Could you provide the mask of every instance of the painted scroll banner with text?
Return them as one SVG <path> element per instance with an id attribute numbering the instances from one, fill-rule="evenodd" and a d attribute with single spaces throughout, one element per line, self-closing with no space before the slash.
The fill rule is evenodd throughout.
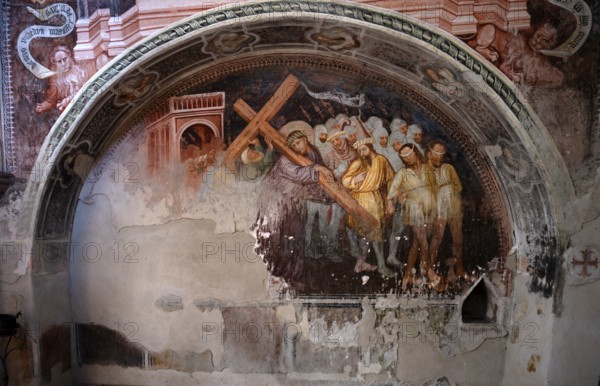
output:
<path id="1" fill-rule="evenodd" d="M 30 7 L 26 7 L 28 11 L 34 15 L 39 20 L 46 21 L 54 17 L 61 16 L 65 19 L 63 24 L 59 26 L 45 25 L 32 25 L 23 30 L 19 35 L 17 42 L 17 46 L 18 54 L 25 67 L 39 79 L 44 79 L 54 75 L 54 71 L 47 68 L 38 62 L 32 55 L 29 48 L 30 43 L 33 39 L 40 38 L 56 38 L 68 35 L 74 29 L 76 20 L 75 13 L 72 7 L 63 3 L 56 3 L 40 10 L 37 10 Z"/>

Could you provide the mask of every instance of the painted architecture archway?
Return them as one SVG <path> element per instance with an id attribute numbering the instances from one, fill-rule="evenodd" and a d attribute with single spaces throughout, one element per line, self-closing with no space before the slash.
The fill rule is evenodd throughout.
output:
<path id="1" fill-rule="evenodd" d="M 51 171 L 41 179 L 30 181 L 25 199 L 26 207 L 32 213 L 31 222 L 23 225 L 23 235 L 34 234 L 32 242 L 40 251 L 48 246 L 45 256 L 23 263 L 32 267 L 33 307 L 42 301 L 51 274 L 71 270 L 72 285 L 108 278 L 103 276 L 92 279 L 87 268 L 79 268 L 70 251 L 74 240 L 90 245 L 77 211 L 93 215 L 94 190 L 103 177 L 122 181 L 115 170 L 120 170 L 129 182 L 144 174 L 145 163 L 122 157 L 143 142 L 144 118 L 161 109 L 169 98 L 224 91 L 223 148 L 198 172 L 204 184 L 208 176 L 220 188 L 211 189 L 227 197 L 225 203 L 212 200 L 210 196 L 191 195 L 198 202 L 186 207 L 188 198 L 164 190 L 155 202 L 166 202 L 166 214 L 136 223 L 119 222 L 117 228 L 163 225 L 174 219 L 192 219 L 216 223 L 205 242 L 220 244 L 231 233 L 249 233 L 258 208 L 245 199 L 228 211 L 223 208 L 243 195 L 257 198 L 260 194 L 259 175 L 244 179 L 243 166 L 236 176 L 223 164 L 228 149 L 245 131 L 247 122 L 233 106 L 240 98 L 259 114 L 273 94 L 287 100 L 267 117 L 276 130 L 298 120 L 306 121 L 311 128 L 341 114 L 360 117 L 376 116 L 392 122 L 395 117 L 422 126 L 426 144 L 436 139 L 444 140 L 464 185 L 465 218 L 471 222 L 464 244 L 470 248 L 468 265 L 483 282 L 501 287 L 505 297 L 510 297 L 511 275 L 498 275 L 498 282 L 480 277 L 496 262 L 496 273 L 531 273 L 530 290 L 548 298 L 555 289 L 556 264 L 565 244 L 564 208 L 574 195 L 563 161 L 543 125 L 507 78 L 459 40 L 445 32 L 405 16 L 356 4 L 333 2 L 287 2 L 267 1 L 229 6 L 199 14 L 166 29 L 121 54 L 87 83 L 68 110 L 61 116 L 46 139 L 37 165 L 52 165 Z M 372 274 L 368 287 L 359 274 L 348 287 L 310 286 L 308 291 L 293 287 L 290 303 L 299 296 L 309 302 L 322 298 L 332 301 L 354 296 L 357 305 L 363 296 L 376 296 L 394 292 L 402 296 L 397 283 Z M 140 343 L 153 353 L 186 346 L 160 335 L 155 342 L 143 333 Z M 90 298 L 77 295 L 72 299 L 76 322 L 103 322 L 82 306 Z M 250 271 L 232 274 L 232 280 L 252 274 L 262 283 L 280 275 L 259 264 Z M 130 92 L 122 83 L 153 73 L 152 86 Z M 198 297 L 193 302 L 200 310 L 214 307 L 214 299 Z M 276 91 L 290 74 L 299 81 L 295 88 Z M 201 283 L 184 294 L 197 293 L 203 287 Z M 221 357 L 213 350 L 213 362 L 218 364 Z M 450 351 L 461 353 L 469 349 L 453 347 Z M 41 322 L 55 317 L 36 315 Z M 97 201 L 112 197 L 104 191 Z M 221 208 L 211 216 L 207 207 Z M 164 175 L 147 183 L 160 184 Z M 126 239 L 118 247 L 128 252 Z M 63 315 L 70 315 L 70 308 L 65 305 Z M 269 303 L 279 297 L 269 293 Z M 140 214 L 130 207 L 132 218 Z M 283 287 L 266 286 L 275 292 Z M 354 96 L 365 101 L 358 106 Z M 242 245 L 239 254 L 249 253 Z M 121 208 L 113 202 L 115 214 Z M 223 271 L 214 277 L 223 280 Z M 126 194 L 127 189 L 112 194 Z M 222 302 L 236 302 L 233 297 Z M 116 280 L 127 281 L 127 275 Z M 479 240 L 484 246 L 475 248 Z"/>

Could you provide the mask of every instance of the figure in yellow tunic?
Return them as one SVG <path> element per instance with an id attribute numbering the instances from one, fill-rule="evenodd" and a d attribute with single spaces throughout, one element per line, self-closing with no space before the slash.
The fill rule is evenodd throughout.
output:
<path id="1" fill-rule="evenodd" d="M 354 199 L 378 221 L 378 228 L 374 235 L 368 236 L 370 240 L 365 240 L 366 236 L 362 230 L 361 224 L 357 224 L 351 216 L 348 220 L 348 234 L 353 252 L 357 258 L 357 262 L 355 266 L 355 272 L 374 270 L 376 267 L 366 262 L 368 247 L 367 241 L 372 244 L 377 258 L 379 272 L 384 276 L 389 277 L 394 276 L 394 272 L 386 267 L 383 252 L 382 221 L 385 214 L 384 201 L 387 189 L 393 178 L 393 170 L 388 160 L 373 149 L 374 141 L 371 137 L 355 142 L 353 147 L 358 150 L 359 158 L 352 162 L 342 179 L 342 183 L 350 192 Z"/>
<path id="2" fill-rule="evenodd" d="M 428 154 L 428 166 L 435 172 L 437 191 L 437 215 L 433 225 L 433 230 L 430 245 L 430 260 L 434 265 L 437 260 L 438 250 L 443 238 L 446 227 L 448 224 L 452 238 L 452 257 L 456 259 L 455 274 L 462 278 L 469 279 L 469 275 L 464 271 L 462 259 L 463 251 L 462 216 L 462 208 L 460 195 L 462 190 L 462 185 L 456 171 L 452 165 L 443 162 L 447 147 L 443 142 L 435 140 L 429 145 Z"/>

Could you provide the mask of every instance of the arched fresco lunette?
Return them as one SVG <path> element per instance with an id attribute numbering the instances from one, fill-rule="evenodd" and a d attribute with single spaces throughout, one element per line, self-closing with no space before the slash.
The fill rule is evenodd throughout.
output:
<path id="1" fill-rule="evenodd" d="M 56 240 L 68 240 L 77 196 L 85 173 L 68 167 L 76 157 L 88 162 L 99 155 L 117 136 L 118 122 L 139 110 L 149 101 L 146 95 L 124 107 L 111 103 L 118 91 L 119 82 L 158 62 L 174 58 L 184 45 L 221 29 L 226 30 L 234 25 L 269 20 L 284 24 L 289 20 L 324 23 L 331 22 L 357 26 L 415 44 L 421 49 L 439 57 L 441 61 L 471 72 L 484 93 L 488 95 L 502 117 L 513 126 L 515 135 L 539 170 L 541 181 L 539 193 L 543 198 L 538 211 L 513 224 L 513 235 L 520 247 L 531 243 L 535 244 L 528 253 L 541 255 L 541 259 L 552 262 L 559 254 L 561 215 L 564 204 L 572 195 L 572 188 L 554 181 L 568 181 L 562 161 L 544 128 L 507 79 L 462 43 L 448 34 L 402 15 L 348 3 L 330 2 L 279 2 L 275 1 L 243 4 L 210 11 L 181 22 L 142 42 L 118 57 L 88 83 L 71 106 L 56 123 L 46 140 L 38 159 L 38 170 L 50 170 L 39 179 L 32 178 L 27 193 L 26 209 L 32 212 L 32 223 L 23 225 L 33 227 L 37 243 Z M 509 206 L 514 209 L 528 192 L 520 193 L 518 188 L 513 189 L 502 179 Z M 542 231 L 547 240 L 530 240 L 525 236 L 528 231 Z M 54 267 L 41 267 L 34 262 L 34 273 L 44 273 L 62 269 L 61 265 Z M 201 60 L 227 61 L 228 55 L 198 55 Z M 545 263 L 546 277 L 554 275 L 551 264 Z M 553 287 L 549 285 L 539 289 L 550 295 Z M 163 80 L 168 80 L 169 74 L 160 74 Z M 482 148 L 494 143 L 478 143 Z M 532 221 L 538 223 L 529 228 Z"/>

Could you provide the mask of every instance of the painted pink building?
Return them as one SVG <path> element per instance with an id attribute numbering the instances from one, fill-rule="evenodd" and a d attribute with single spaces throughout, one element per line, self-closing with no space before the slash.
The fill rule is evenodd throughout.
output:
<path id="1" fill-rule="evenodd" d="M 211 8 L 228 6 L 240 2 L 225 0 L 210 2 L 190 0 L 177 6 L 161 0 L 138 0 L 136 5 L 117 17 L 111 16 L 108 8 L 97 9 L 87 18 L 80 18 L 77 22 L 77 44 L 74 50 L 76 60 L 94 59 L 105 53 L 111 58 L 116 56 L 134 43 L 179 20 Z M 527 11 L 526 0 L 412 0 L 408 1 L 398 0 L 360 0 L 357 2 L 397 11 L 427 22 L 455 35 L 474 35 L 481 24 L 492 24 L 505 31 L 529 27 L 530 17 Z"/>

